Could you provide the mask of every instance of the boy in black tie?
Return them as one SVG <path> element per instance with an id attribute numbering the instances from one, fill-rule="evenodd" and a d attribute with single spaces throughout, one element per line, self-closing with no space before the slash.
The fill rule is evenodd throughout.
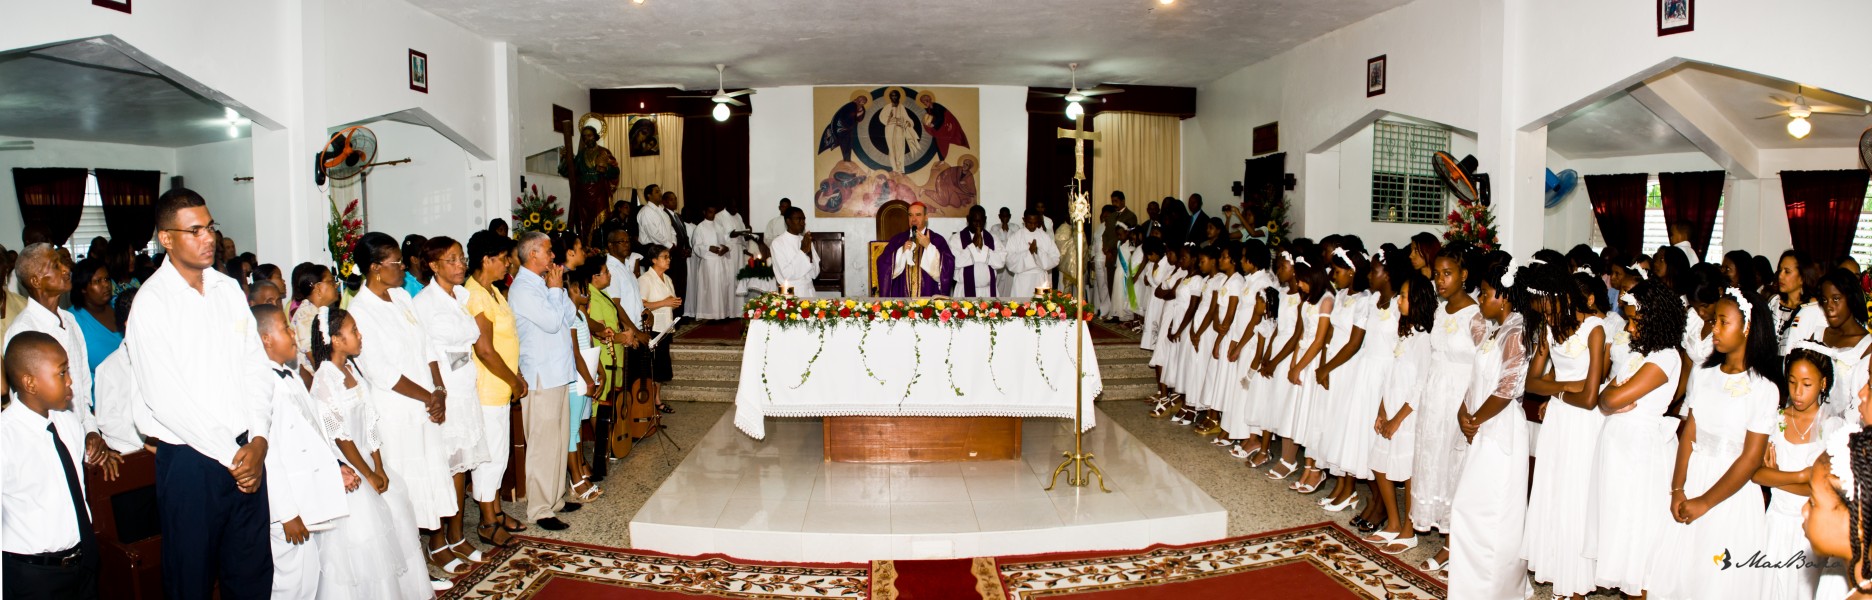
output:
<path id="1" fill-rule="evenodd" d="M 0 415 L 0 505 L 0 574 L 4 579 L 4 598 L 89 599 L 98 598 L 98 553 L 89 510 L 84 500 L 84 471 L 80 462 L 88 453 L 86 431 L 69 409 L 73 398 L 71 374 L 67 355 L 55 338 L 40 332 L 24 332 L 12 339 L 3 358 L 5 375 L 15 399 Z M 107 478 L 115 476 L 116 462 L 107 460 L 102 466 Z"/>
<path id="2" fill-rule="evenodd" d="M 346 516 L 345 489 L 357 486 L 357 475 L 339 464 L 333 449 L 318 424 L 314 402 L 303 383 L 286 364 L 294 359 L 298 346 L 284 313 L 277 305 L 263 304 L 251 307 L 262 346 L 278 379 L 273 380 L 271 447 L 265 459 L 270 518 L 269 534 L 273 565 L 272 600 L 310 600 L 317 595 L 323 551 L 343 551 L 339 548 L 321 549 L 311 532 L 330 529 L 338 518 Z"/>

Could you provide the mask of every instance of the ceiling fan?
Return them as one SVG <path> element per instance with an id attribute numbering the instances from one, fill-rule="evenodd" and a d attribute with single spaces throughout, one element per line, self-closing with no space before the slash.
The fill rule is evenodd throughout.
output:
<path id="1" fill-rule="evenodd" d="M 719 121 L 725 121 L 729 116 L 727 105 L 746 106 L 744 102 L 737 99 L 739 97 L 754 94 L 755 90 L 747 89 L 730 92 L 725 91 L 725 64 L 716 64 L 718 75 L 718 88 L 715 94 L 711 96 L 673 96 L 673 98 L 707 98 L 716 104 L 713 114 L 714 118 Z"/>
<path id="2" fill-rule="evenodd" d="M 1756 119 L 1758 120 L 1785 117 L 1791 119 L 1787 126 L 1788 134 L 1797 139 L 1805 138 L 1811 131 L 1812 127 L 1807 118 L 1814 115 L 1837 115 L 1857 117 L 1872 115 L 1872 107 L 1866 107 L 1858 111 L 1832 106 L 1813 107 L 1804 99 L 1804 86 L 1797 88 L 1797 95 L 1791 100 L 1779 95 L 1770 95 L 1771 101 L 1785 109 Z"/>
<path id="3" fill-rule="evenodd" d="M 1092 89 L 1084 90 L 1077 89 L 1076 71 L 1077 63 L 1068 63 L 1072 73 L 1072 84 L 1067 93 L 1062 94 L 1050 92 L 1033 92 L 1044 97 L 1062 97 L 1068 102 L 1067 115 L 1069 119 L 1077 119 L 1079 115 L 1083 113 L 1083 109 L 1079 104 L 1097 96 L 1121 93 L 1126 90 L 1115 88 L 1100 88 L 1096 86 Z"/>

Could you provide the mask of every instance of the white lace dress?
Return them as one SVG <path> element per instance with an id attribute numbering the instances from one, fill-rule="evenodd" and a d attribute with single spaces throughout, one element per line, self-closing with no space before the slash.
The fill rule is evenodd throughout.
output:
<path id="1" fill-rule="evenodd" d="M 467 309 L 468 293 L 465 287 L 456 286 L 452 296 L 442 291 L 437 282 L 433 281 L 415 299 L 415 306 L 434 355 L 433 359 L 440 365 L 448 395 L 446 402 L 446 418 L 441 427 L 443 444 L 451 474 L 465 473 L 488 461 L 490 457 L 483 430 L 478 379 L 479 371 L 474 358 L 473 344 L 479 339 L 480 329 Z"/>
<path id="2" fill-rule="evenodd" d="M 1537 580 L 1552 583 L 1555 596 L 1587 595 L 1596 589 L 1593 560 L 1582 555 L 1586 541 L 1587 515 L 1596 455 L 1594 448 L 1606 419 L 1600 410 L 1579 408 L 1556 396 L 1548 401 L 1540 434 L 1534 448 L 1537 461 L 1529 502 L 1522 554 Z M 1591 368 L 1591 334 L 1604 331 L 1603 319 L 1591 315 L 1580 323 L 1574 333 L 1564 341 L 1554 341 L 1549 330 L 1549 355 L 1555 381 L 1564 383 L 1585 380 Z"/>
<path id="3" fill-rule="evenodd" d="M 1411 519 L 1414 527 L 1420 531 L 1435 529 L 1450 532 L 1450 502 L 1455 491 L 1464 449 L 1467 445 L 1459 430 L 1457 420 L 1458 409 L 1466 399 L 1473 381 L 1477 349 L 1486 333 L 1487 324 L 1480 314 L 1479 305 L 1473 304 L 1452 314 L 1440 303 L 1430 335 L 1432 361 L 1427 375 L 1425 389 L 1412 419 L 1416 424 L 1416 441 L 1411 496 Z"/>
<path id="4" fill-rule="evenodd" d="M 354 360 L 370 387 L 368 396 L 379 417 L 379 428 L 383 433 L 382 456 L 394 486 L 402 486 L 408 494 L 417 525 L 425 529 L 438 528 L 441 518 L 456 514 L 453 485 L 441 425 L 431 422 L 424 404 L 392 389 L 402 377 L 427 390 L 434 380 L 428 366 L 433 355 L 410 296 L 400 288 L 390 288 L 391 301 L 386 302 L 367 290 L 353 298 L 348 309 L 362 338 L 362 353 Z"/>
<path id="5" fill-rule="evenodd" d="M 334 528 L 315 533 L 322 548 L 317 598 L 324 600 L 371 600 L 389 598 L 430 598 L 433 594 L 417 530 L 406 494 L 394 482 L 381 496 L 367 480 L 346 496 L 350 516 L 334 521 Z M 322 430 L 331 439 L 352 442 L 365 462 L 382 442 L 377 427 L 377 414 L 366 397 L 367 387 L 359 376 L 357 387 L 345 388 L 345 371 L 329 361 L 317 369 L 311 391 Z M 350 466 L 351 461 L 341 455 L 341 460 Z"/>
<path id="6" fill-rule="evenodd" d="M 1527 506 L 1529 428 L 1517 402 L 1524 390 L 1528 358 L 1524 337 L 1527 333 L 1521 315 L 1513 313 L 1484 340 L 1477 350 L 1473 385 L 1464 404 L 1470 413 L 1477 413 L 1491 397 L 1506 397 L 1510 404 L 1481 424 L 1463 457 L 1461 475 L 1453 495 L 1450 520 L 1449 591 L 1452 598 L 1531 598 L 1532 590 L 1521 553 Z"/>
<path id="7" fill-rule="evenodd" d="M 1309 408 L 1306 420 L 1309 425 L 1300 441 L 1308 450 L 1308 457 L 1315 459 L 1321 468 L 1338 462 L 1335 437 L 1343 431 L 1345 410 L 1341 408 L 1343 400 L 1356 377 L 1357 359 L 1355 355 L 1333 370 L 1329 380 L 1330 388 L 1320 386 L 1315 374 L 1304 378 L 1302 383 L 1311 387 L 1309 394 Z M 1363 320 L 1369 294 L 1338 290 L 1332 296 L 1332 309 L 1329 318 L 1331 325 L 1330 337 L 1322 349 L 1316 363 L 1322 365 L 1331 360 L 1349 344 L 1352 332 Z"/>
<path id="8" fill-rule="evenodd" d="M 1222 399 L 1222 425 L 1230 439 L 1241 439 L 1261 433 L 1262 429 L 1254 417 L 1260 409 L 1256 404 L 1249 385 L 1244 382 L 1260 376 L 1250 369 L 1257 347 L 1264 343 L 1265 333 L 1273 331 L 1272 320 L 1265 317 L 1255 331 L 1247 330 L 1257 306 L 1266 301 L 1265 290 L 1275 283 L 1271 271 L 1263 270 L 1246 277 L 1235 322 L 1231 327 L 1229 341 L 1246 338 L 1237 361 L 1226 363 L 1222 378 L 1214 382 Z M 1224 353 L 1225 361 L 1227 350 L 1225 346 Z"/>
<path id="9" fill-rule="evenodd" d="M 1671 524 L 1660 539 L 1651 566 L 1660 579 L 1650 586 L 1651 597 L 1660 600 L 1689 599 L 1762 599 L 1767 581 L 1766 569 L 1750 568 L 1717 569 L 1711 558 L 1730 552 L 1729 560 L 1740 564 L 1767 541 L 1764 498 L 1757 487 L 1746 482 L 1742 488 L 1711 508 L 1691 524 Z M 1748 434 L 1775 434 L 1779 391 L 1777 385 L 1750 371 L 1733 375 L 1713 367 L 1694 370 L 1687 390 L 1683 411 L 1696 422 L 1696 430 L 1684 487 L 1686 498 L 1696 499 L 1714 486 L 1742 453 Z"/>
<path id="10" fill-rule="evenodd" d="M 1426 381 L 1432 360 L 1430 337 L 1428 333 L 1418 332 L 1393 343 L 1393 364 L 1381 390 L 1383 408 L 1388 418 L 1393 418 L 1407 406 L 1413 413 L 1407 415 L 1390 438 L 1374 435 L 1370 453 L 1369 466 L 1371 470 L 1384 473 L 1389 481 L 1398 482 L 1412 479 L 1418 422 L 1421 414 L 1418 407 L 1427 387 Z"/>
<path id="11" fill-rule="evenodd" d="M 1584 557 L 1594 560 L 1595 584 L 1631 595 L 1642 594 L 1655 574 L 1648 569 L 1651 550 L 1664 530 L 1674 524 L 1669 512 L 1668 499 L 1677 443 L 1675 435 L 1679 420 L 1665 415 L 1675 394 L 1684 367 L 1677 348 L 1672 347 L 1645 354 L 1627 351 L 1623 360 L 1610 364 L 1610 384 L 1622 384 L 1639 373 L 1645 365 L 1653 365 L 1666 380 L 1620 412 L 1606 416 L 1597 442 L 1588 510 L 1588 529 Z"/>

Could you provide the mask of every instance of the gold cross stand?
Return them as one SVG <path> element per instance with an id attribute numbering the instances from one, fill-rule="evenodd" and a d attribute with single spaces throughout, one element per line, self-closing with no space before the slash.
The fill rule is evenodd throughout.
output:
<path id="1" fill-rule="evenodd" d="M 1074 139 L 1075 153 L 1075 173 L 1069 215 L 1074 227 L 1076 266 L 1074 305 L 1075 309 L 1075 414 L 1073 426 L 1074 451 L 1062 453 L 1065 458 L 1055 469 L 1045 490 L 1053 489 L 1061 473 L 1067 472 L 1067 483 L 1073 487 L 1087 487 L 1091 482 L 1091 476 L 1096 476 L 1101 491 L 1108 493 L 1103 473 L 1093 461 L 1094 456 L 1083 451 L 1083 384 L 1085 303 L 1081 300 L 1084 296 L 1085 250 L 1085 226 L 1091 211 L 1087 196 L 1083 189 L 1084 174 L 1083 170 L 1085 142 L 1099 140 L 1098 133 L 1084 131 L 1083 114 L 1075 120 L 1075 129 L 1059 128 L 1059 137 Z"/>

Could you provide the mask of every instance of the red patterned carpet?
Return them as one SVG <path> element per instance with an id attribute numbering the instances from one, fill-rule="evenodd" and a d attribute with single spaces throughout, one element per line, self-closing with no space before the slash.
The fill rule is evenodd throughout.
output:
<path id="1" fill-rule="evenodd" d="M 927 561 L 877 561 L 870 564 L 788 565 L 742 560 L 719 556 L 684 557 L 524 538 L 496 552 L 491 562 L 460 578 L 446 599 L 533 600 L 592 599 L 615 600 L 660 599 L 699 595 L 743 599 L 844 598 L 882 600 L 1017 600 L 1071 596 L 1091 600 L 1214 598 L 1393 599 L 1444 598 L 1442 583 L 1370 547 L 1334 523 L 1322 524 L 1189 546 L 1162 546 L 1135 552 L 1109 552 Z"/>

